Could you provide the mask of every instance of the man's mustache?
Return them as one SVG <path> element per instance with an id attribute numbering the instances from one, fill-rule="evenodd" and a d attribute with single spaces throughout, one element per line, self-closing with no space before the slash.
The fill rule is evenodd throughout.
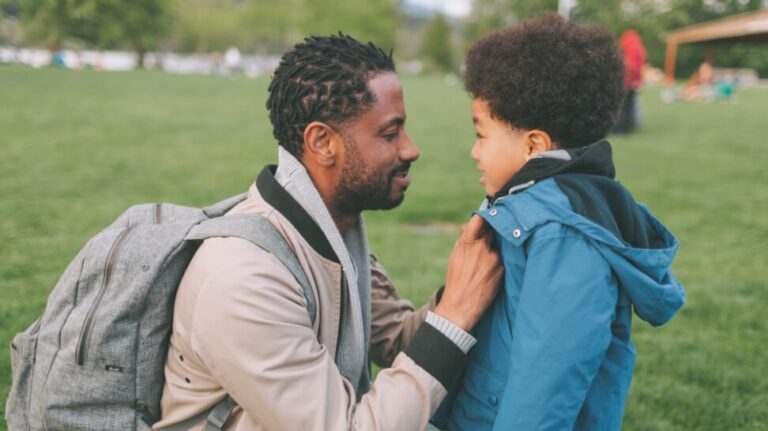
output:
<path id="1" fill-rule="evenodd" d="M 389 174 L 389 178 L 391 179 L 396 175 L 400 173 L 406 173 L 410 170 L 411 164 L 411 162 L 406 162 L 401 165 L 393 169 Z"/>

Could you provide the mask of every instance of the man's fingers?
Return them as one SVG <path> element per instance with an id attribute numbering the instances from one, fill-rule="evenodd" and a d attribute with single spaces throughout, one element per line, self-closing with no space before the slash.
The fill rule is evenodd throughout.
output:
<path id="1" fill-rule="evenodd" d="M 485 223 L 482 217 L 477 215 L 473 215 L 468 223 L 462 227 L 462 236 L 464 240 L 471 241 L 481 239 L 484 233 L 485 229 Z"/>

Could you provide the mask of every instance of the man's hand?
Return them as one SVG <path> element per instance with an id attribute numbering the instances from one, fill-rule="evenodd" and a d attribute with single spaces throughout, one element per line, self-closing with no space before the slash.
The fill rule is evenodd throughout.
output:
<path id="1" fill-rule="evenodd" d="M 493 248 L 493 231 L 485 225 L 484 220 L 479 216 L 475 215 L 461 229 L 461 234 L 454 247 L 449 258 L 444 292 L 441 299 L 434 312 L 442 317 L 447 319 L 467 332 L 475 325 L 494 298 L 500 284 L 503 273 L 503 266 L 500 261 L 498 251 Z"/>

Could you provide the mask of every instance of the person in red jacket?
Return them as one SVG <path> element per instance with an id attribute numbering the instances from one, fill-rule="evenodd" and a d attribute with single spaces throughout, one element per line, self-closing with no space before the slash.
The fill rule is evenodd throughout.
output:
<path id="1" fill-rule="evenodd" d="M 639 103 L 637 99 L 637 92 L 642 84 L 642 70 L 643 66 L 646 62 L 646 51 L 641 38 L 637 31 L 632 29 L 628 29 L 623 32 L 620 37 L 619 42 L 623 55 L 625 67 L 625 77 L 624 82 L 626 95 L 624 101 L 614 132 L 623 133 L 628 133 L 633 131 L 639 124 Z"/>

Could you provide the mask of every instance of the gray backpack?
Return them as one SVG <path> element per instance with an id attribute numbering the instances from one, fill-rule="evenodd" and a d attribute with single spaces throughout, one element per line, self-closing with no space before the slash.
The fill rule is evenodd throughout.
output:
<path id="1" fill-rule="evenodd" d="M 164 366 L 171 327 L 175 293 L 187 266 L 202 240 L 212 237 L 238 237 L 251 241 L 276 256 L 293 274 L 304 291 L 311 320 L 315 320 L 316 302 L 308 282 L 294 254 L 270 222 L 257 215 L 222 215 L 246 197 L 242 194 L 203 209 L 166 204 L 147 204 L 131 207 L 106 229 L 92 238 L 69 265 L 50 295 L 43 315 L 24 331 L 16 335 L 11 344 L 12 387 L 6 404 L 6 419 L 10 430 L 148 430 L 160 415 L 160 400 L 164 379 Z M 206 429 L 221 428 L 235 405 L 231 398 L 227 397 L 212 409 L 172 429 L 186 428 L 208 418 Z"/>

